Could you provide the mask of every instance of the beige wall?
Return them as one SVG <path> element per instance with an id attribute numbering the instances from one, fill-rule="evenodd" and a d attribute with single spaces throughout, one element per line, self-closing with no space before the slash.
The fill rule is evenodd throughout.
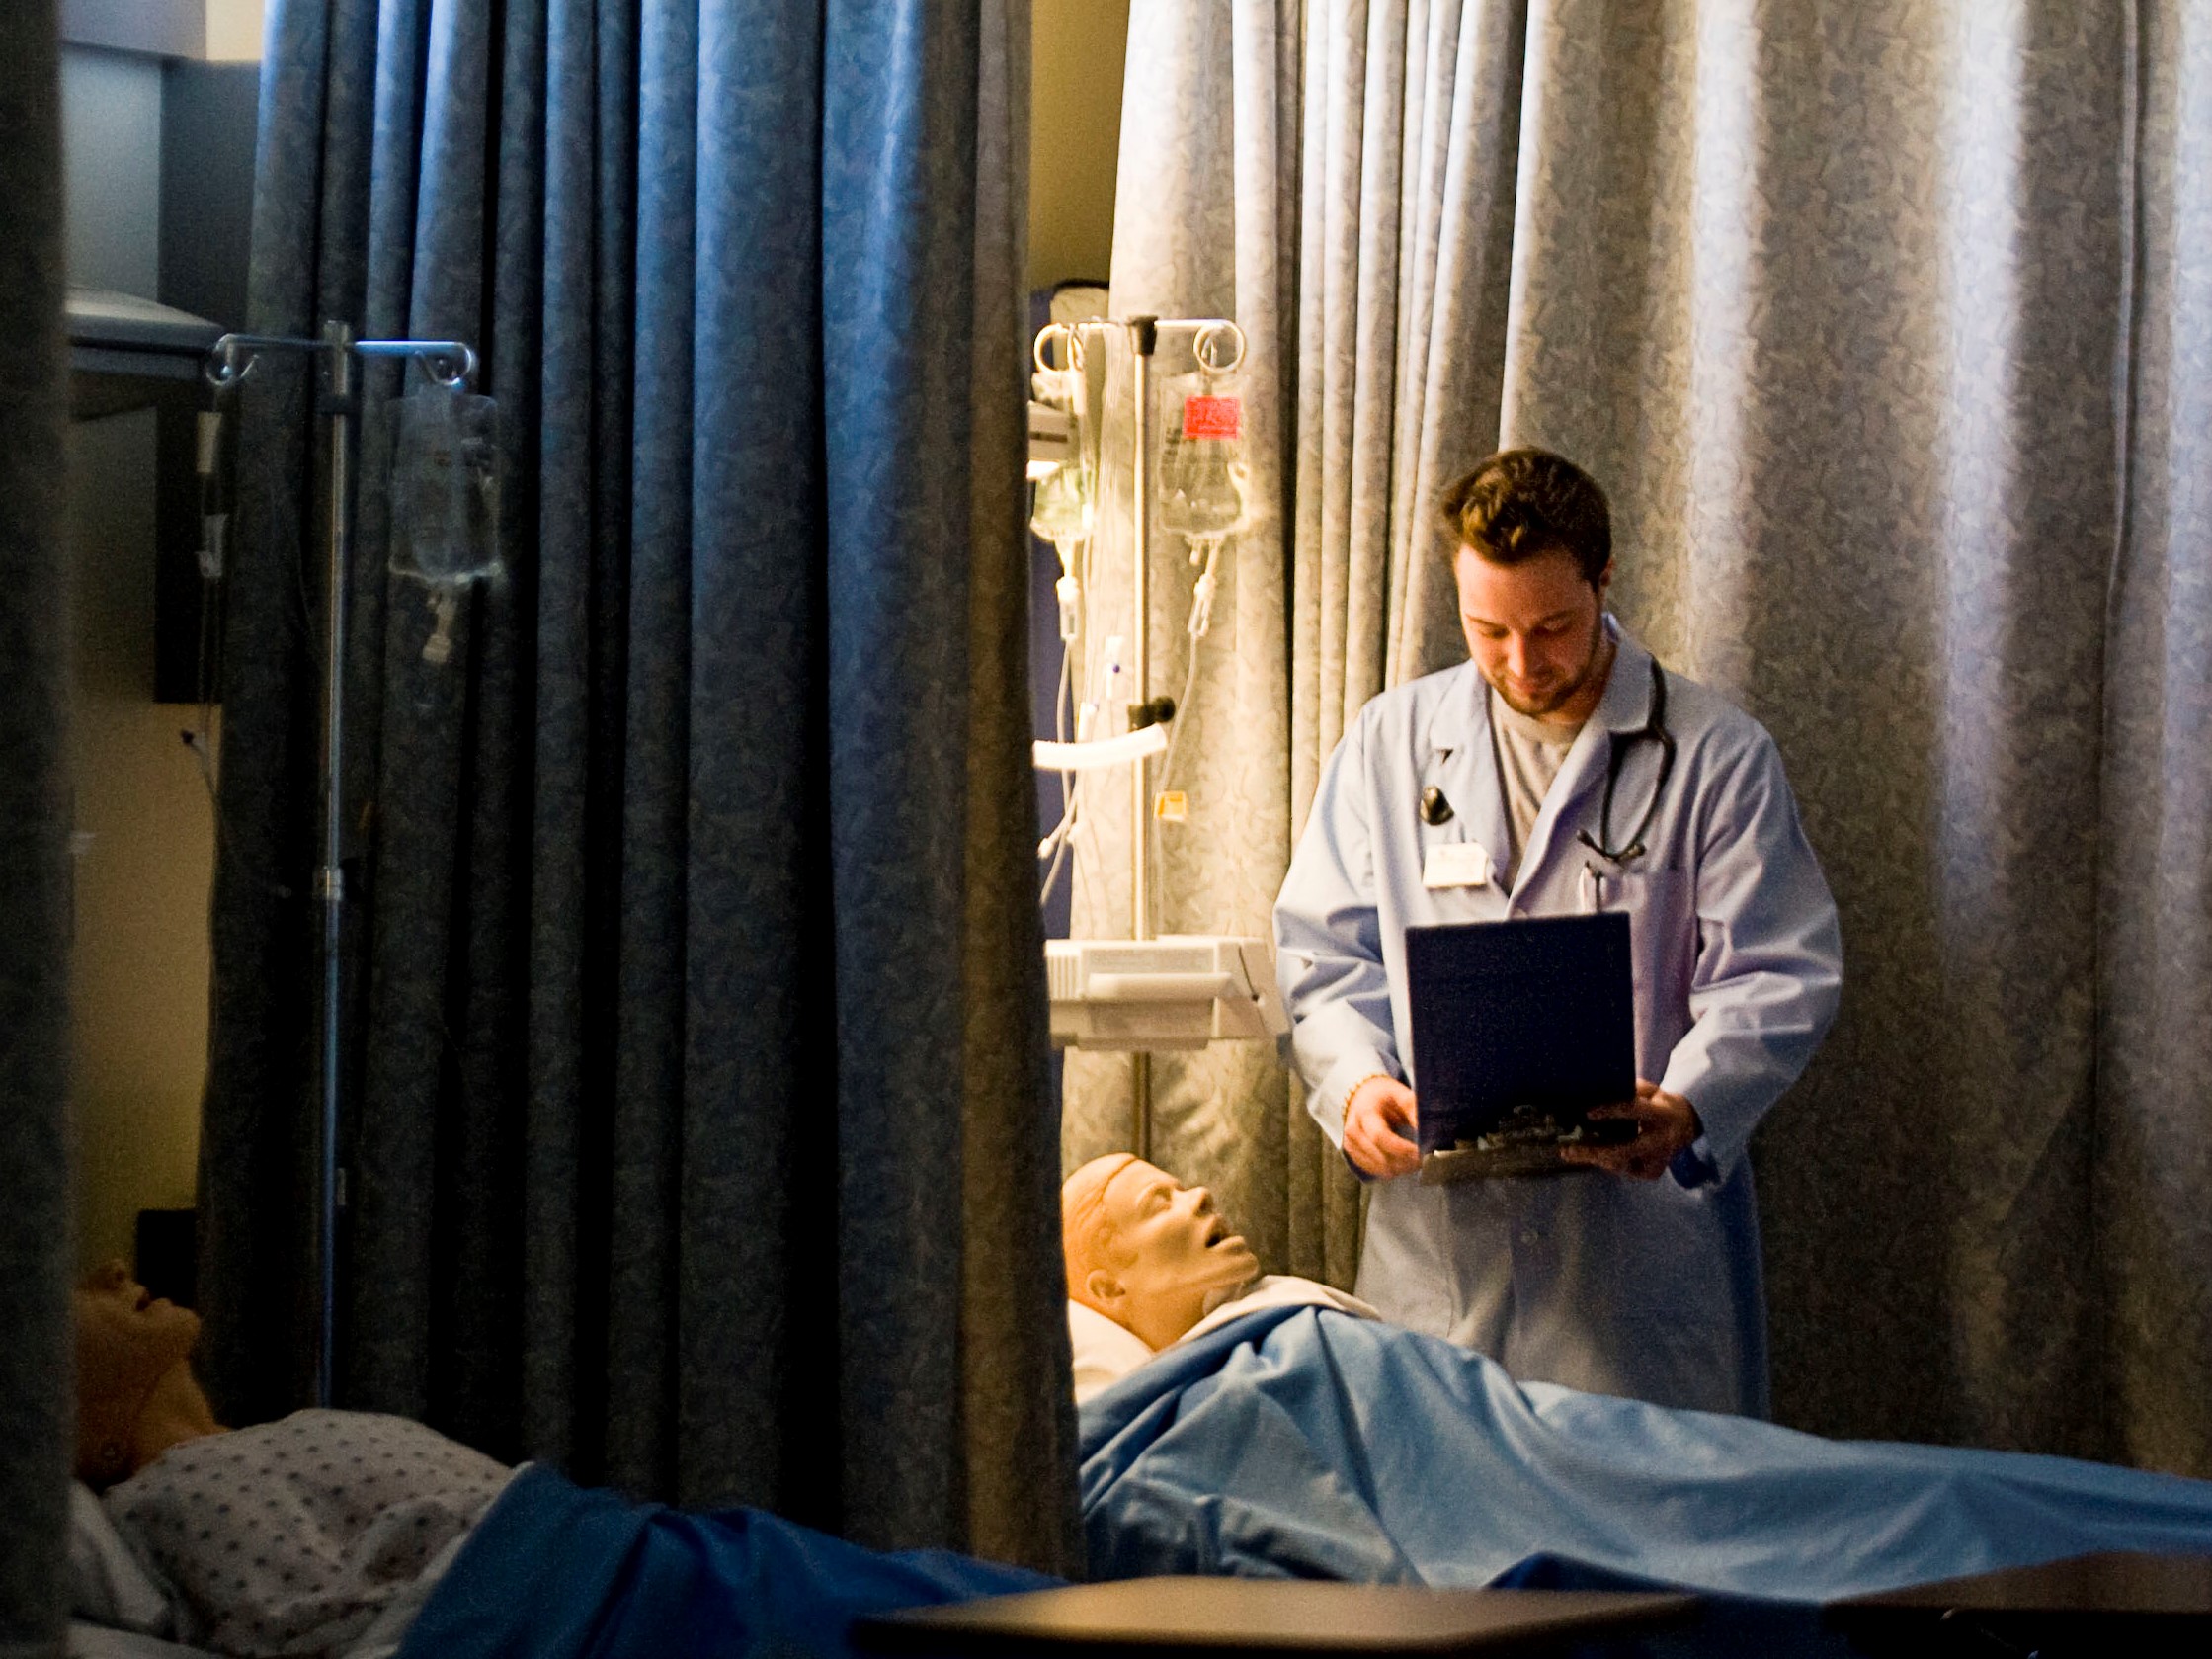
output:
<path id="1" fill-rule="evenodd" d="M 1110 257 L 1128 0 L 1032 0 L 1032 95 L 1029 280 L 1032 290 L 1075 278 L 1106 279 Z"/>
<path id="2" fill-rule="evenodd" d="M 265 0 L 208 0 L 205 25 L 207 58 L 211 61 L 259 61 L 261 57 L 265 19 Z"/>
<path id="3" fill-rule="evenodd" d="M 78 1144 L 80 1260 L 130 1257 L 134 1215 L 142 1207 L 180 1207 L 193 1203 L 205 1045 L 208 973 L 206 919 L 212 857 L 212 811 L 193 754 L 179 738 L 198 710 L 152 703 L 152 414 L 141 412 L 72 426 L 69 445 L 72 600 L 75 663 L 72 751 L 78 855 L 75 861 L 72 1093 Z"/>
<path id="4" fill-rule="evenodd" d="M 79 1255 L 84 1264 L 130 1254 L 136 1210 L 192 1203 L 206 1032 L 208 964 L 206 923 L 212 853 L 211 811 L 194 757 L 178 736 L 197 710 L 152 703 L 154 417 L 143 411 L 71 425 L 68 441 L 70 614 L 75 671 L 71 738 L 78 854 L 74 862 L 72 1102 L 77 1144 Z M 149 294 L 155 291 L 162 71 L 153 58 L 70 46 L 61 65 L 68 276 L 78 284 Z"/>

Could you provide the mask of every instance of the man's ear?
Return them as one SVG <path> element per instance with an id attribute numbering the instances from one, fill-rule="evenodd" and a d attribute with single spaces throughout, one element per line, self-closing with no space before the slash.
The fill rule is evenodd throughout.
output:
<path id="1" fill-rule="evenodd" d="M 1089 1300 L 1103 1307 L 1117 1306 L 1126 1294 L 1125 1288 L 1114 1276 L 1103 1269 L 1094 1269 L 1085 1279 L 1085 1291 Z"/>

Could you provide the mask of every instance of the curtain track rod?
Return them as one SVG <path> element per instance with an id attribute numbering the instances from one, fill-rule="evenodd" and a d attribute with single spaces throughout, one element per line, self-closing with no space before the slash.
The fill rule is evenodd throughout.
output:
<path id="1" fill-rule="evenodd" d="M 355 339 L 331 331 L 318 338 L 227 332 L 209 348 L 205 369 L 205 377 L 219 389 L 228 389 L 247 379 L 264 352 L 318 354 L 340 351 L 361 357 L 397 357 L 419 359 L 435 381 L 451 389 L 464 389 L 475 379 L 479 366 L 477 354 L 471 346 L 455 340 L 402 339 Z"/>

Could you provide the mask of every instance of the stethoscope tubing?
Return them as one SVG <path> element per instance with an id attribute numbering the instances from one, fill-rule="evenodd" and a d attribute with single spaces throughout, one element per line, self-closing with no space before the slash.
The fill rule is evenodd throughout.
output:
<path id="1" fill-rule="evenodd" d="M 1601 800 L 1598 838 L 1593 838 L 1587 830 L 1578 832 L 1577 840 L 1609 866 L 1619 867 L 1645 854 L 1644 838 L 1653 822 L 1675 766 L 1678 746 L 1666 723 L 1667 693 L 1664 671 L 1656 658 L 1651 659 L 1652 697 L 1645 723 L 1632 732 L 1611 734 L 1606 781 Z M 1661 751 L 1659 772 L 1650 797 L 1625 846 L 1614 850 L 1611 832 L 1613 806 L 1626 754 L 1641 741 L 1656 741 Z M 1432 784 L 1420 793 L 1420 816 L 1428 825 L 1440 825 L 1454 816 L 1452 807 L 1439 788 Z M 1603 883 L 1607 875 L 1586 861 L 1581 882 L 1587 907 L 1594 913 L 1601 907 Z"/>
<path id="2" fill-rule="evenodd" d="M 1666 723 L 1666 685 L 1664 671 L 1655 657 L 1651 662 L 1652 696 L 1646 723 L 1635 731 L 1611 734 L 1606 781 L 1601 800 L 1599 834 L 1594 839 L 1586 829 L 1578 833 L 1578 840 L 1608 865 L 1617 868 L 1646 854 L 1644 839 L 1654 821 L 1676 763 L 1677 745 Z M 1612 815 L 1619 779 L 1628 753 L 1643 740 L 1658 743 L 1661 753 L 1659 773 L 1644 810 L 1624 844 L 1616 846 L 1612 836 Z M 1584 875 L 1586 903 L 1594 913 L 1600 907 L 1605 873 L 1586 862 Z"/>

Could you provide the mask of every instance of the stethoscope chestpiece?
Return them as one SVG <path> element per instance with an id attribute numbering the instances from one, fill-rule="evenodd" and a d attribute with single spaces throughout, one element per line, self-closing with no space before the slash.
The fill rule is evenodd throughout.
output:
<path id="1" fill-rule="evenodd" d="M 1437 786 L 1432 785 L 1423 788 L 1420 797 L 1419 809 L 1422 820 L 1432 826 L 1441 825 L 1455 816 L 1453 807 Z"/>

